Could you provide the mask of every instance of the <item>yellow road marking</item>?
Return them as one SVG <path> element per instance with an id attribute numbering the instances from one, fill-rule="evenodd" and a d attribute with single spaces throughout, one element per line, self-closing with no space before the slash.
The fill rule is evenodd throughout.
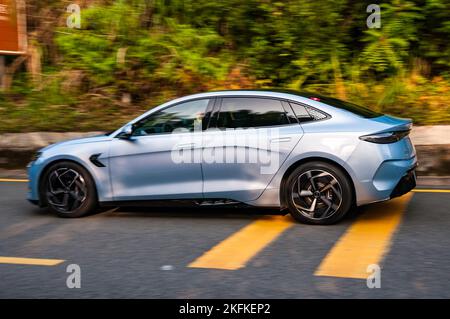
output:
<path id="1" fill-rule="evenodd" d="M 30 180 L 26 179 L 21 179 L 5 178 L 0 178 L 0 182 L 27 182 Z"/>
<path id="2" fill-rule="evenodd" d="M 314 274 L 317 276 L 326 276 L 365 279 L 370 275 L 366 272 L 368 265 L 380 263 L 384 255 L 388 252 L 392 236 L 399 225 L 404 211 L 413 194 L 409 193 L 390 201 L 368 206 L 364 214 L 354 222 L 343 236 L 339 240 L 324 259 Z"/>
<path id="3" fill-rule="evenodd" d="M 412 192 L 416 192 L 431 193 L 450 193 L 450 189 L 413 189 Z"/>
<path id="4" fill-rule="evenodd" d="M 28 258 L 6 257 L 1 257 L 0 255 L 0 264 L 16 264 L 29 265 L 50 266 L 54 266 L 64 262 L 64 260 L 54 259 L 48 259 Z"/>
<path id="5" fill-rule="evenodd" d="M 218 244 L 188 265 L 188 267 L 195 268 L 208 268 L 230 270 L 235 270 L 243 267 L 256 255 L 286 230 L 294 224 L 290 217 L 278 216 L 271 216 L 271 217 L 259 219 L 246 226 Z"/>

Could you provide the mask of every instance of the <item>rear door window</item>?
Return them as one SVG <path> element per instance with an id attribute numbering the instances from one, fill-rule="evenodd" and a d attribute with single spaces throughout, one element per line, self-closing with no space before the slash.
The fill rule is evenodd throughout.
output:
<path id="1" fill-rule="evenodd" d="M 283 108 L 281 101 L 267 98 L 249 98 L 232 97 L 228 98 L 223 98 L 217 120 L 217 128 L 237 128 L 262 127 L 284 125 L 289 124 L 289 121 Z"/>

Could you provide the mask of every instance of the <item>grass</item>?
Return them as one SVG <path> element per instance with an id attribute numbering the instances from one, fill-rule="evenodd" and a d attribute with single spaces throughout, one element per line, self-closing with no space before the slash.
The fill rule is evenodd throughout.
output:
<path id="1" fill-rule="evenodd" d="M 48 82 L 39 89 L 31 89 L 18 79 L 9 95 L 0 95 L 0 132 L 63 131 L 89 131 L 96 130 L 107 131 L 115 129 L 140 114 L 154 106 L 177 95 L 176 91 L 162 90 L 144 100 L 137 103 L 122 103 L 113 91 L 106 89 L 81 95 L 63 89 L 58 81 L 54 80 Z M 414 75 L 388 79 L 382 82 L 344 82 L 346 99 L 358 104 L 364 105 L 379 111 L 397 116 L 412 118 L 416 125 L 427 125 L 450 124 L 450 86 L 448 81 L 439 77 L 430 80 Z M 301 89 L 329 95 L 335 95 L 335 87 L 331 85 L 310 85 Z"/>

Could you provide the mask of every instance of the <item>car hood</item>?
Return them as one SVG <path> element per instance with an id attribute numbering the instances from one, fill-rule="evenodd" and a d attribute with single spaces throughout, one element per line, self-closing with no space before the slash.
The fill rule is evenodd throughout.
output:
<path id="1" fill-rule="evenodd" d="M 40 150 L 41 152 L 46 151 L 52 149 L 56 147 L 66 146 L 79 144 L 94 143 L 107 141 L 111 141 L 111 137 L 107 135 L 101 134 L 103 135 L 100 135 L 88 137 L 81 138 L 71 139 L 59 142 L 49 145 L 45 147 Z"/>

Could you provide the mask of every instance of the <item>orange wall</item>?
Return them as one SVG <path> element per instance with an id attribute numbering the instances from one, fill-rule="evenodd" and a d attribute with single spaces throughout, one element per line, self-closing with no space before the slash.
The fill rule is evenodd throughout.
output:
<path id="1" fill-rule="evenodd" d="M 18 31 L 16 10 L 15 1 L 13 0 L 0 0 L 0 50 L 9 51 L 20 51 L 18 40 Z"/>

